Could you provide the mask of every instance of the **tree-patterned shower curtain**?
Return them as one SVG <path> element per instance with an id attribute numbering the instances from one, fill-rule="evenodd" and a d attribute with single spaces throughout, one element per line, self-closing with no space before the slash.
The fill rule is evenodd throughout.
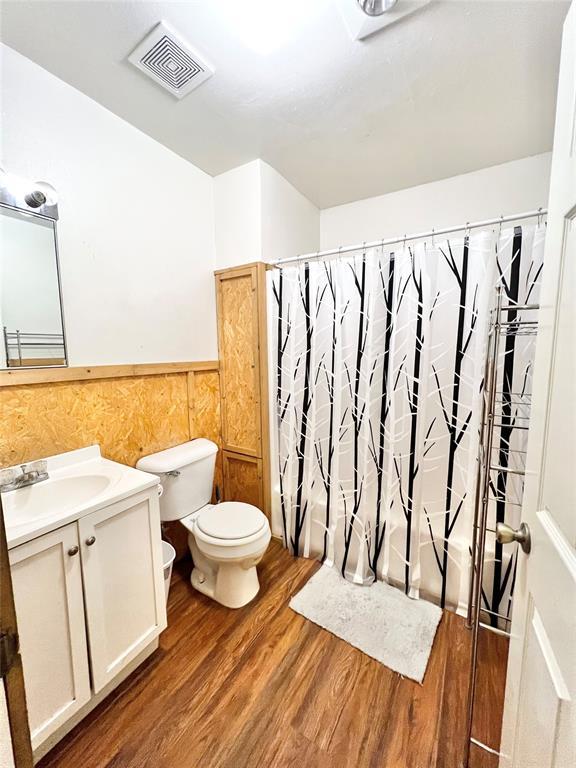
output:
<path id="1" fill-rule="evenodd" d="M 328 260 L 313 260 L 273 271 L 270 281 L 273 333 L 271 366 L 275 380 L 276 412 L 275 505 L 286 545 L 295 554 L 317 557 L 338 568 L 347 578 L 362 584 L 384 578 L 415 598 L 421 594 L 453 607 L 464 606 L 466 598 L 487 328 L 496 285 L 502 285 L 511 302 L 537 301 L 545 227 L 532 225 L 497 231 L 489 231 L 433 242 L 405 243 L 394 249 L 372 248 Z M 510 392 L 522 386 L 529 392 L 533 339 L 519 339 L 506 352 Z M 515 563 L 502 567 L 502 553 L 494 551 L 493 567 L 488 569 L 495 584 L 485 588 L 485 600 L 493 607 L 509 595 Z M 512 436 L 504 429 L 500 436 L 501 459 L 511 446 Z M 504 515 L 505 508 L 493 511 L 494 517 Z"/>

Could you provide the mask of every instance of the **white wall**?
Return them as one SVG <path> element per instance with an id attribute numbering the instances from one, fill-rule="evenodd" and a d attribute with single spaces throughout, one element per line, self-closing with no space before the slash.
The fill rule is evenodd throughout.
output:
<path id="1" fill-rule="evenodd" d="M 550 175 L 551 152 L 465 174 L 324 210 L 320 214 L 321 248 L 325 249 L 429 230 L 531 210 L 547 206 Z"/>
<path id="2" fill-rule="evenodd" d="M 261 204 L 261 185 L 260 162 L 256 160 L 214 177 L 215 232 L 216 254 L 215 260 L 216 268 L 225 268 L 253 262 L 261 259 L 262 247 Z"/>
<path id="3" fill-rule="evenodd" d="M 1 46 L 1 102 L 2 128 L 0 163 L 12 173 L 48 181 L 58 189 L 60 210 L 59 241 L 70 364 L 83 365 L 210 359 L 217 356 L 213 270 L 257 260 L 271 260 L 306 252 L 521 211 L 547 205 L 550 159 L 549 153 L 321 211 L 271 167 L 258 159 L 213 179 L 53 75 L 6 46 Z"/>
<path id="4" fill-rule="evenodd" d="M 320 210 L 312 203 L 271 166 L 260 160 L 262 200 L 262 260 L 271 261 L 319 249 L 320 240 Z"/>
<path id="5" fill-rule="evenodd" d="M 216 268 L 224 268 L 256 261 L 267 261 L 319 249 L 320 227 L 320 211 L 272 167 L 259 159 L 217 176 L 214 181 L 216 257 Z"/>
<path id="6" fill-rule="evenodd" d="M 58 189 L 60 219 L 58 227 L 67 338 L 71 365 L 113 364 L 214 359 L 217 355 L 214 283 L 214 209 L 212 178 L 64 82 L 6 46 L 1 46 L 1 99 L 2 131 L 0 163 L 8 172 L 50 182 Z"/>

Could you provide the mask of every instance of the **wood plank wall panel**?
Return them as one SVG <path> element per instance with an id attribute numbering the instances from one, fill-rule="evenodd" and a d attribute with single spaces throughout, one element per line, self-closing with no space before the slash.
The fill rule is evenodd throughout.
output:
<path id="1" fill-rule="evenodd" d="M 219 387 L 218 371 L 142 376 L 4 387 L 0 388 L 0 467 L 99 443 L 105 457 L 133 466 L 140 457 L 182 443 L 194 437 L 206 437 L 220 444 Z M 195 402 L 189 407 L 189 377 L 198 377 L 193 388 Z"/>
<path id="2" fill-rule="evenodd" d="M 219 336 L 221 367 L 223 386 L 223 437 L 224 447 L 235 452 L 256 456 L 260 455 L 260 413 L 257 358 L 254 351 L 258 340 L 258 322 L 256 289 L 253 272 L 249 270 L 217 281 L 219 321 Z"/>
<path id="3" fill-rule="evenodd" d="M 219 488 L 220 496 L 223 491 L 223 468 L 221 422 L 220 401 L 220 380 L 218 371 L 200 372 L 189 374 L 189 392 L 188 396 L 190 419 L 190 432 L 191 438 L 202 437 L 209 439 L 218 444 L 220 449 L 217 456 L 214 481 L 214 486 Z"/>
<path id="4" fill-rule="evenodd" d="M 24 368 L 4 370 L 0 371 L 0 387 L 71 381 L 91 380 L 112 378 L 139 377 L 153 375 L 183 373 L 203 371 L 217 371 L 219 367 L 218 361 L 195 361 L 178 363 L 146 363 L 98 366 L 78 367 Z"/>
<path id="5" fill-rule="evenodd" d="M 223 449 L 224 463 L 224 500 L 235 500 L 257 504 L 269 518 L 271 511 L 269 438 L 266 285 L 266 265 L 260 262 L 217 271 L 216 278 L 220 368 Z"/>
<path id="6" fill-rule="evenodd" d="M 226 496 L 226 501 L 241 501 L 252 504 L 261 509 L 263 508 L 262 475 L 262 463 L 261 459 L 245 456 L 224 451 L 223 455 Z"/>
<path id="7" fill-rule="evenodd" d="M 175 445 L 189 439 L 186 374 L 35 385 L 23 387 L 11 387 L 0 390 L 0 410 L 3 422 L 0 437 L 0 463 L 4 465 L 17 463 L 98 443 L 106 457 L 133 466 L 141 456 Z"/>
<path id="8" fill-rule="evenodd" d="M 220 398 L 219 375 L 216 371 L 189 374 L 189 378 L 193 381 L 193 390 L 189 398 L 190 414 L 190 434 L 195 437 L 205 437 L 221 445 Z"/>
<path id="9" fill-rule="evenodd" d="M 76 369 L 79 380 L 48 381 L 40 384 L 14 384 L 14 378 L 4 379 L 5 386 L 0 385 L 0 467 L 19 463 L 98 443 L 105 457 L 133 466 L 140 457 L 200 437 L 212 440 L 219 446 L 215 469 L 213 502 L 217 500 L 216 487 L 222 498 L 224 484 L 220 408 L 220 385 L 218 364 L 198 363 Z M 163 523 L 163 537 L 172 543 L 179 559 L 188 553 L 188 533 L 178 521 Z M 65 369 L 65 373 L 50 371 L 49 375 L 72 376 L 72 369 Z M 126 376 L 111 377 L 115 370 L 126 371 Z M 169 371 L 176 367 L 177 373 L 160 374 L 167 366 Z M 45 372 L 25 371 L 26 376 L 40 375 Z M 96 377 L 92 380 L 85 379 L 91 372 Z M 190 365 L 200 367 L 191 371 Z"/>

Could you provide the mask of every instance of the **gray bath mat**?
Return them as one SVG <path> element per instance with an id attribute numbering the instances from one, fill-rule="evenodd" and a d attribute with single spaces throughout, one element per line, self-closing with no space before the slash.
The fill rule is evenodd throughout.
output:
<path id="1" fill-rule="evenodd" d="M 333 568 L 324 565 L 291 600 L 290 607 L 300 614 L 356 647 L 394 671 L 419 683 L 423 680 L 436 631 L 442 615 L 442 609 L 424 600 L 413 600 L 397 589 L 381 582 L 363 586 L 348 582 Z"/>

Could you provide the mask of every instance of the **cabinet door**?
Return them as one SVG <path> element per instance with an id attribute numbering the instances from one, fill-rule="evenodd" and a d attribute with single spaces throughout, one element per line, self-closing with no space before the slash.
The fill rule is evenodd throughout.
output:
<path id="1" fill-rule="evenodd" d="M 13 549 L 9 554 L 24 673 L 32 746 L 36 748 L 91 698 L 82 590 L 81 564 L 78 549 L 78 536 L 76 522 Z"/>
<path id="2" fill-rule="evenodd" d="M 153 493 L 142 493 L 93 513 L 79 520 L 86 612 L 94 693 L 98 692 L 166 628 L 166 613 L 164 593 L 159 510 L 157 493 L 155 488 Z"/>
<path id="3" fill-rule="evenodd" d="M 258 331 L 259 325 L 257 286 L 257 274 L 254 266 L 217 274 L 218 325 L 222 408 L 222 422 L 223 444 L 225 449 L 253 456 L 261 456 L 260 418 L 260 371 Z"/>
<path id="4" fill-rule="evenodd" d="M 224 465 L 224 501 L 239 501 L 249 503 L 261 509 L 263 508 L 262 479 L 262 463 L 260 459 L 232 453 L 225 451 L 223 455 Z"/>

